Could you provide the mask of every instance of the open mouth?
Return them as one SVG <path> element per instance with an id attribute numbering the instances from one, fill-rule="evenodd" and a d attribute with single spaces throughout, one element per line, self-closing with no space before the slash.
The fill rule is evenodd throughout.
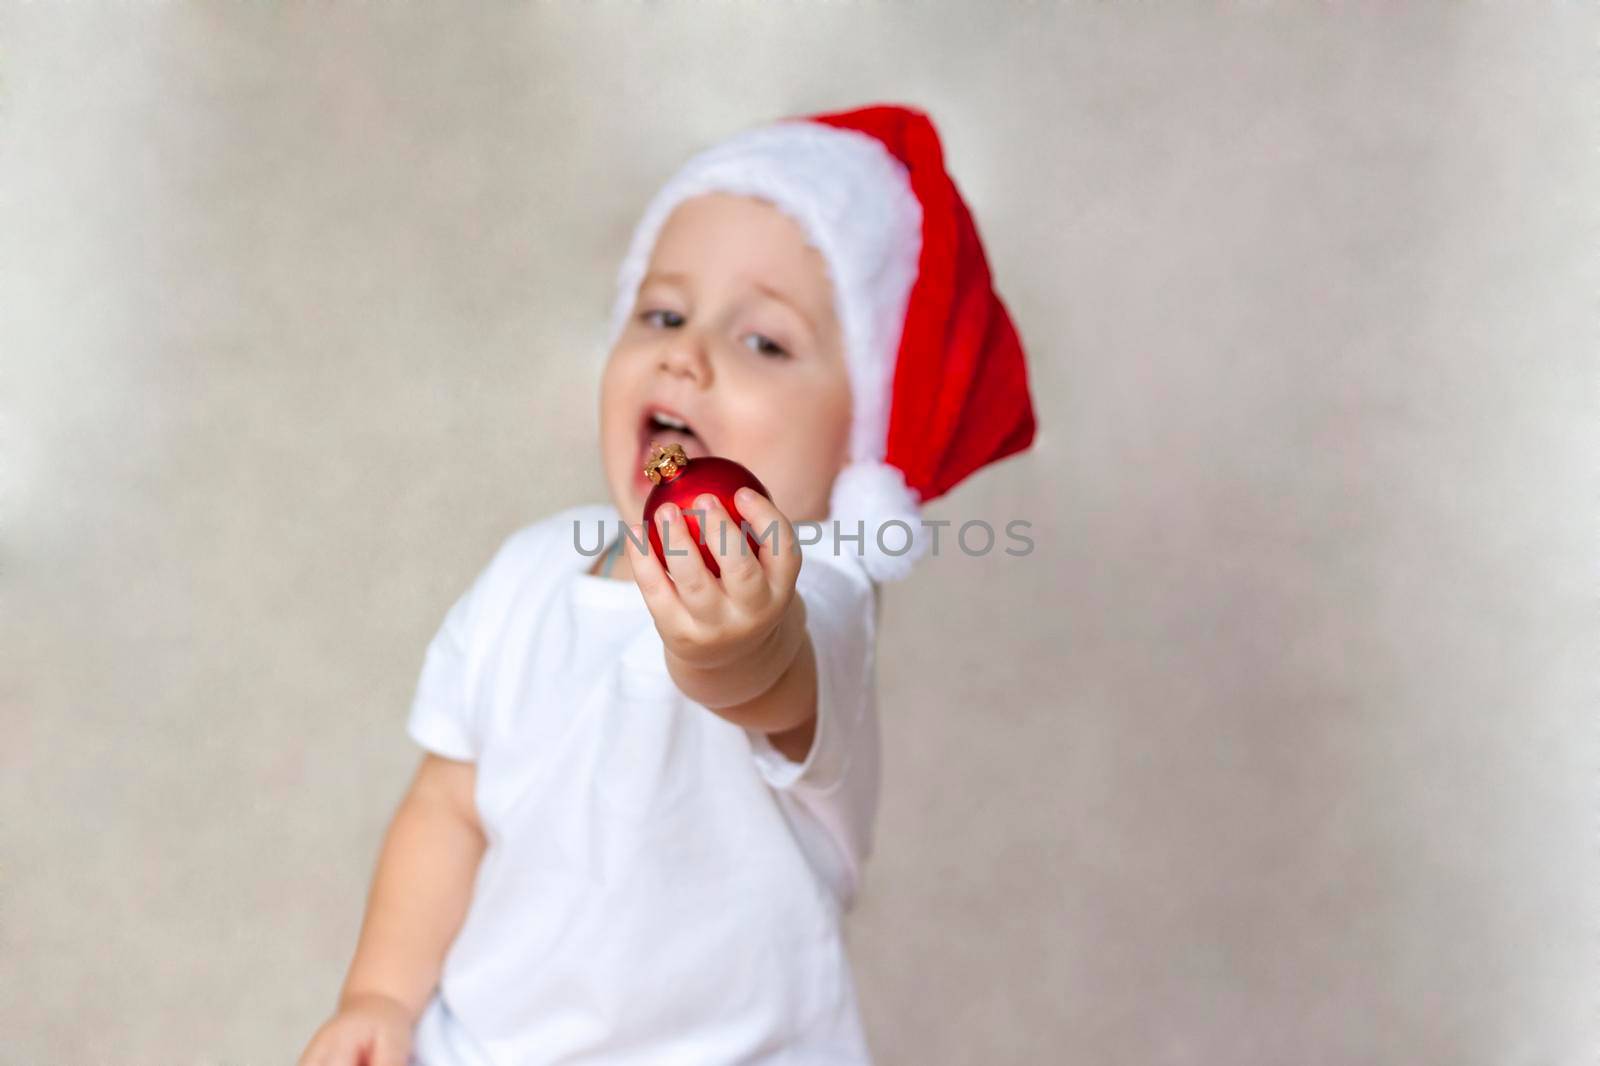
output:
<path id="1" fill-rule="evenodd" d="M 649 457 L 652 444 L 666 445 L 675 443 L 681 446 L 688 457 L 692 459 L 712 454 L 686 418 L 669 409 L 653 406 L 646 409 L 641 418 L 638 443 L 639 450 L 635 466 L 641 479 L 648 480 L 643 473 L 644 466 Z"/>

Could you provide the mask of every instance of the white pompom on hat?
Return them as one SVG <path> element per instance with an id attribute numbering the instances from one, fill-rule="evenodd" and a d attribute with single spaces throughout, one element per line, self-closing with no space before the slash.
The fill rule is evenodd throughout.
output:
<path id="1" fill-rule="evenodd" d="M 699 194 L 725 192 L 765 199 L 796 220 L 827 265 L 843 337 L 853 403 L 848 463 L 834 481 L 829 514 L 848 537 L 860 532 L 861 563 L 875 582 L 904 578 L 927 549 L 920 508 L 979 468 L 1029 446 L 1035 427 L 1022 346 L 998 296 L 971 216 L 944 167 L 937 131 L 923 111 L 896 105 L 875 105 L 843 112 L 786 118 L 735 135 L 692 156 L 652 198 L 639 221 L 619 270 L 607 347 L 614 347 L 630 316 L 659 232 L 678 204 Z"/>

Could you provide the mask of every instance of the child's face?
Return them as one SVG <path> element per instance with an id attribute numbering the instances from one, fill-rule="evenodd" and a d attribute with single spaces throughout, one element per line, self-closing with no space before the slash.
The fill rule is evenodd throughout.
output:
<path id="1" fill-rule="evenodd" d="M 798 224 L 765 200 L 713 192 L 680 203 L 662 227 L 631 315 L 610 354 L 601 384 L 601 440 L 604 468 L 615 503 L 625 520 L 637 521 L 652 485 L 642 472 L 651 441 L 681 444 L 690 458 L 717 454 L 744 464 L 761 480 L 790 520 L 825 519 L 830 489 L 848 454 L 851 396 L 831 287 L 822 255 L 807 243 Z M 669 428 L 658 416 L 687 424 L 684 430 Z"/>

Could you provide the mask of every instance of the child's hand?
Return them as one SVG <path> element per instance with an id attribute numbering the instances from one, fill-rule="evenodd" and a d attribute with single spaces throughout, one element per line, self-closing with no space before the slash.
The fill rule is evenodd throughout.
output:
<path id="1" fill-rule="evenodd" d="M 720 675 L 720 682 L 703 689 L 717 701 L 706 706 L 722 706 L 760 695 L 792 659 L 804 632 L 804 608 L 794 594 L 802 557 L 792 524 L 770 500 L 745 487 L 734 496 L 741 514 L 761 544 L 759 553 L 750 548 L 743 533 L 713 494 L 698 496 L 694 508 L 706 512 L 701 524 L 703 537 L 720 570 L 720 580 L 707 569 L 682 513 L 673 504 L 664 504 L 656 513 L 667 561 L 665 569 L 646 543 L 642 550 L 631 537 L 623 537 L 631 569 L 664 642 L 670 667 L 675 662 L 697 676 Z M 763 537 L 775 525 L 777 529 L 776 551 L 770 535 Z M 643 527 L 636 527 L 636 535 L 643 541 Z"/>
<path id="2" fill-rule="evenodd" d="M 383 995 L 368 994 L 351 996 L 341 1005 L 337 1013 L 316 1032 L 301 1057 L 298 1066 L 407 1066 L 412 1044 L 414 1022 L 406 1008 L 398 1001 Z"/>

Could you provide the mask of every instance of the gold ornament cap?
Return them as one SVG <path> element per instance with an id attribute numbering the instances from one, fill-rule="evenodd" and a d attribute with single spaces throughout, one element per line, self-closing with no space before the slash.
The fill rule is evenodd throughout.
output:
<path id="1" fill-rule="evenodd" d="M 652 441 L 650 454 L 643 471 L 653 484 L 659 484 L 663 481 L 669 481 L 676 477 L 688 463 L 688 458 L 681 445 L 676 443 L 670 443 L 664 447 Z"/>

